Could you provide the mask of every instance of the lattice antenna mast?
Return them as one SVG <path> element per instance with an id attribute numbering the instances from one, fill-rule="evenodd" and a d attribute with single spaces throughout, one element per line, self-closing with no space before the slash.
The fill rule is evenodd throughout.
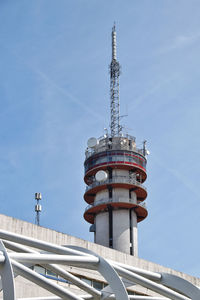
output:
<path id="1" fill-rule="evenodd" d="M 120 65 L 118 61 L 117 62 L 116 53 L 116 34 L 115 23 L 112 29 L 112 60 L 110 66 L 110 104 L 111 120 L 110 127 L 111 131 L 111 135 L 112 137 L 117 136 L 119 136 L 122 129 L 120 125 L 120 111 L 119 90 L 119 85 Z"/>

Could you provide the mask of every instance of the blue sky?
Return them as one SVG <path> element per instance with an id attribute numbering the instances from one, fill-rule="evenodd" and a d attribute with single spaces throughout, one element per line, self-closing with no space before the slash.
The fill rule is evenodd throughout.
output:
<path id="1" fill-rule="evenodd" d="M 200 2 L 193 0 L 134 0 L 125 1 L 67 0 L 0 0 L 0 47 L 1 51 L 0 70 L 0 183 L 1 213 L 34 223 L 34 192 L 41 192 L 43 196 L 41 225 L 92 241 L 93 237 L 88 231 L 89 226 L 82 217 L 86 204 L 83 199 L 84 188 L 83 173 L 84 152 L 88 138 L 92 136 L 101 136 L 105 127 L 109 125 L 109 77 L 108 68 L 111 58 L 111 29 L 115 20 L 117 28 L 117 55 L 122 67 L 122 74 L 120 78 L 120 90 L 121 112 L 129 115 L 122 120 L 130 135 L 136 136 L 138 145 L 146 138 L 151 154 L 148 158 L 148 178 L 146 184 L 148 191 L 147 203 L 149 211 L 149 217 L 139 225 L 139 257 L 194 275 L 199 277 L 200 263 L 199 259 L 200 247 L 199 235 L 200 221 L 199 163 L 200 141 L 199 137 L 200 93 L 200 20 L 199 16 Z"/>

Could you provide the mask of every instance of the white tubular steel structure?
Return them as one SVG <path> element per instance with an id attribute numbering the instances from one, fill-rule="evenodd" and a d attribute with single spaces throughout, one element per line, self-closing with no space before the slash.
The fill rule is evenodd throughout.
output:
<path id="1" fill-rule="evenodd" d="M 53 296 L 48 297 L 26 298 L 21 298 L 17 300 L 57 300 L 64 299 L 69 300 L 100 299 L 104 300 L 108 299 L 125 300 L 131 299 L 138 300 L 165 300 L 169 299 L 178 300 L 200 300 L 200 289 L 189 282 L 179 277 L 169 274 L 152 272 L 108 260 L 86 249 L 74 246 L 60 246 L 2 230 L 0 230 L 0 276 L 1 274 L 0 288 L 3 292 L 3 300 L 16 300 L 15 283 L 15 278 L 19 275 L 52 293 Z M 108 285 L 99 291 L 58 265 L 66 265 L 86 269 L 91 269 L 100 273 L 106 281 Z M 82 290 L 83 294 L 80 296 L 73 293 L 66 287 L 59 285 L 52 280 L 35 272 L 31 267 L 38 264 L 53 272 Z M 159 297 L 128 295 L 126 288 L 134 285 L 138 284 L 159 294 Z"/>

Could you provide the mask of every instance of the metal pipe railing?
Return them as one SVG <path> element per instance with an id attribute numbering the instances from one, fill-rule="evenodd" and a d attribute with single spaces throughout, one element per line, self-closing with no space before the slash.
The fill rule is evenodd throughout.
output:
<path id="1" fill-rule="evenodd" d="M 140 187 L 145 190 L 146 190 L 146 188 L 143 184 L 139 182 L 134 178 L 133 178 L 126 176 L 112 176 L 114 177 L 104 180 L 106 181 L 99 182 L 95 180 L 88 186 L 86 188 L 86 193 L 89 190 L 98 186 L 109 184 L 117 183 L 121 183 L 134 185 Z"/>
<path id="2" fill-rule="evenodd" d="M 87 148 L 85 154 L 87 159 L 91 156 L 97 153 L 99 153 L 103 151 L 116 150 L 126 150 L 135 152 L 144 156 L 144 152 L 143 149 L 140 149 L 135 146 L 133 146 L 131 142 L 129 145 L 129 141 L 135 143 L 135 138 L 131 136 L 127 135 L 128 136 L 115 138 L 116 139 L 111 142 L 110 143 L 109 138 L 108 136 L 105 138 L 98 138 L 99 142 L 98 146 L 92 149 L 91 148 Z"/>
<path id="3" fill-rule="evenodd" d="M 89 210 L 89 209 L 97 206 L 103 204 L 113 203 L 116 202 L 121 203 L 119 202 L 127 203 L 131 203 L 144 208 L 147 209 L 146 204 L 145 202 L 141 203 L 137 203 L 137 205 L 132 199 L 122 198 L 110 198 L 112 199 L 106 198 L 102 198 L 104 199 L 99 199 L 101 200 L 96 201 L 92 204 L 88 205 L 85 209 L 85 211 Z M 124 201 L 121 200 L 125 199 L 124 200 Z"/>

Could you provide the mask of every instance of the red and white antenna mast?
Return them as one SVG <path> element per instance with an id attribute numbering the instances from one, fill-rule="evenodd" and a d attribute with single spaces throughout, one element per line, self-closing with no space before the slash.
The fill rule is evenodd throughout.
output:
<path id="1" fill-rule="evenodd" d="M 112 60 L 110 66 L 110 105 L 111 121 L 110 125 L 111 135 L 112 137 L 119 136 L 122 129 L 120 125 L 120 111 L 119 90 L 119 83 L 120 69 L 120 65 L 116 57 L 116 34 L 115 23 L 112 29 Z"/>

